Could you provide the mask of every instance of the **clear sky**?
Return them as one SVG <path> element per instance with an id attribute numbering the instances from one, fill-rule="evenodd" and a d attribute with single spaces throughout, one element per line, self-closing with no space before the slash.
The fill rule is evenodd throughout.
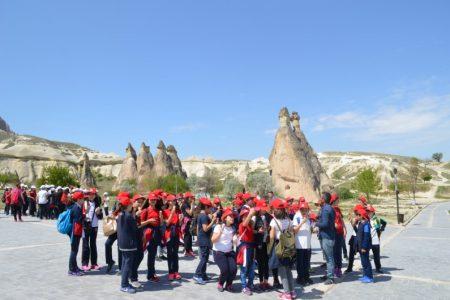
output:
<path id="1" fill-rule="evenodd" d="M 107 0 L 48 1 L 16 1 L 0 1 L 0 114 L 15 132 L 77 143 L 104 152 L 115 152 L 122 155 L 129 140 L 137 147 L 144 140 L 154 151 L 159 139 L 176 146 L 181 157 L 208 156 L 220 159 L 234 158 L 249 159 L 269 155 L 278 123 L 278 112 L 283 105 L 300 113 L 305 133 L 316 151 L 372 151 L 428 157 L 435 151 L 442 151 L 446 159 L 450 156 L 450 0 L 399 1 L 257 1 L 244 0 L 117 1 Z"/>

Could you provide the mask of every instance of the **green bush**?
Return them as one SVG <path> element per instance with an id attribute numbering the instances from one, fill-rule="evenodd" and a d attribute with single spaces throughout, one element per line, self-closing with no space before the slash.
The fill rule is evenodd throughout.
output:
<path id="1" fill-rule="evenodd" d="M 223 193 L 226 198 L 231 200 L 234 196 L 237 193 L 243 191 L 244 187 L 235 176 L 230 176 L 225 179 L 225 180 L 223 184 Z"/>
<path id="2" fill-rule="evenodd" d="M 0 173 L 0 187 L 2 187 L 6 185 L 7 184 L 15 184 L 19 182 L 20 181 L 18 176 L 17 173 L 7 172 L 3 172 L 5 173 Z"/>
<path id="3" fill-rule="evenodd" d="M 338 191 L 337 192 L 340 198 L 340 199 L 345 200 L 353 199 L 357 197 L 356 196 L 349 188 L 345 187 L 338 187 Z"/>
<path id="4" fill-rule="evenodd" d="M 69 168 L 62 166 L 55 165 L 57 166 L 49 166 L 44 168 L 43 172 L 41 177 L 37 179 L 36 184 L 39 186 L 45 184 L 51 184 L 57 186 L 62 186 L 62 187 L 71 185 L 75 186 L 79 185 L 79 183 L 74 175 L 70 173 Z"/>
<path id="5" fill-rule="evenodd" d="M 173 174 L 163 177 L 155 177 L 144 180 L 143 188 L 147 191 L 158 189 L 162 189 L 166 192 L 174 194 L 179 193 L 183 193 L 189 190 L 189 186 L 184 178 L 178 175 Z"/>
<path id="6" fill-rule="evenodd" d="M 377 172 L 369 168 L 363 170 L 358 174 L 353 182 L 353 188 L 362 193 L 366 196 L 367 200 L 369 200 L 371 195 L 376 195 L 380 191 L 382 187 L 380 178 L 378 177 Z"/>
<path id="7" fill-rule="evenodd" d="M 258 192 L 261 196 L 267 195 L 268 192 L 274 190 L 272 179 L 268 173 L 262 172 L 253 172 L 249 174 L 248 174 L 246 182 L 247 191 L 248 190 L 254 193 Z"/>

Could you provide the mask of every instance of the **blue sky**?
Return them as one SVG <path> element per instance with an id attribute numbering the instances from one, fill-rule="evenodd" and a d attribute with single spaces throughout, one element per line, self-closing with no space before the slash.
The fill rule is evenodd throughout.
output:
<path id="1" fill-rule="evenodd" d="M 137 147 L 144 140 L 154 151 L 159 139 L 176 146 L 181 157 L 208 156 L 221 159 L 236 158 L 248 159 L 269 155 L 278 123 L 278 111 L 283 105 L 300 113 L 303 129 L 316 151 L 372 151 L 428 157 L 434 152 L 442 151 L 447 159 L 450 155 L 450 1 L 438 1 L 237 1 L 192 0 L 188 1 L 41 1 L 0 1 L 0 114 L 16 132 L 78 143 L 101 151 L 122 154 L 129 140 Z"/>

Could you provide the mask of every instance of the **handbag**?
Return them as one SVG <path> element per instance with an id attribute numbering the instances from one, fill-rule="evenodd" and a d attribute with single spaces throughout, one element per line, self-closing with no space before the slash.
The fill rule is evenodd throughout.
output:
<path id="1" fill-rule="evenodd" d="M 104 222 L 103 223 L 103 232 L 105 236 L 109 236 L 117 232 L 117 223 L 116 219 L 109 216 L 108 216 Z"/>

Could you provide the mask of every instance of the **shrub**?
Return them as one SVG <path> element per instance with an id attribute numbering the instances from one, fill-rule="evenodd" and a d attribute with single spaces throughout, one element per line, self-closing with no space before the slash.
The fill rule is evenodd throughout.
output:
<path id="1" fill-rule="evenodd" d="M 45 184 L 51 184 L 57 186 L 62 186 L 62 187 L 71 185 L 75 186 L 79 185 L 79 183 L 74 175 L 70 171 L 68 167 L 61 166 L 55 165 L 57 166 L 49 166 L 44 168 L 43 172 L 41 177 L 37 179 L 36 184 L 39 186 Z"/>

